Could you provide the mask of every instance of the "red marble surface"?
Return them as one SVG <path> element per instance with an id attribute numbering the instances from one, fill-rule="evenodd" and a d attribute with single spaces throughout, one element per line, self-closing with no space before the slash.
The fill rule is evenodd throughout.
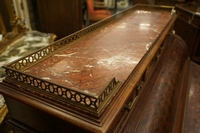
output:
<path id="1" fill-rule="evenodd" d="M 132 12 L 121 19 L 98 30 L 78 41 L 69 47 L 67 47 L 63 50 L 39 63 L 32 67 L 25 70 L 25 73 L 32 75 L 36 77 L 50 81 L 67 87 L 84 91 L 94 95 L 99 95 L 101 91 L 105 88 L 109 81 L 114 77 L 118 80 L 124 82 L 129 75 L 141 59 L 158 36 L 172 17 L 169 12 L 162 11 L 148 11 L 138 10 Z"/>

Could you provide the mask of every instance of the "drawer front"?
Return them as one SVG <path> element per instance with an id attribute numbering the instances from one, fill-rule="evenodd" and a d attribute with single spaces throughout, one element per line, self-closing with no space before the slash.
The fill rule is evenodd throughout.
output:
<path id="1" fill-rule="evenodd" d="M 200 28 L 200 16 L 194 12 L 195 13 L 191 13 L 178 8 L 176 8 L 176 11 L 179 18 L 182 19 L 188 23 L 196 27 L 196 28 Z"/>

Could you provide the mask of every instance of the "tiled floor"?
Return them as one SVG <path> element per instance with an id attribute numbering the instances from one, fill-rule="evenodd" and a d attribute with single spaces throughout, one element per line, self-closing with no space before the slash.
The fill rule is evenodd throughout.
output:
<path id="1" fill-rule="evenodd" d="M 19 39 L 17 40 L 8 47 L 4 52 L 0 54 L 0 61 L 1 59 L 0 66 L 0 83 L 5 76 L 5 73 L 3 68 L 2 67 L 3 65 L 13 61 L 19 58 L 29 54 L 43 47 L 47 46 L 50 42 L 51 35 L 35 31 L 32 31 L 28 32 L 23 36 Z"/>
<path id="2" fill-rule="evenodd" d="M 23 36 L 19 39 L 14 42 L 10 45 L 9 46 L 5 51 L 0 54 L 0 82 L 2 82 L 2 81 L 5 77 L 6 76 L 4 68 L 2 68 L 2 66 L 19 58 L 29 54 L 39 49 L 48 45 L 52 42 L 53 38 L 54 35 L 50 34 L 47 34 L 36 31 L 29 31 Z M 5 101 L 4 100 L 2 95 L 0 93 L 0 108 L 3 106 Z"/>

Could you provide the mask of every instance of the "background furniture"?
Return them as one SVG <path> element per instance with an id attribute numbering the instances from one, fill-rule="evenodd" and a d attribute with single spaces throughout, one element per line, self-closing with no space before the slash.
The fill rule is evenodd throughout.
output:
<path id="1" fill-rule="evenodd" d="M 164 5 L 171 6 L 175 6 L 175 4 L 182 3 L 187 3 L 187 0 L 154 0 L 154 4 L 159 5 Z"/>
<path id="2" fill-rule="evenodd" d="M 97 7 L 98 9 L 99 4 L 104 5 L 104 7 L 111 9 L 115 8 L 115 5 L 117 0 L 94 0 L 94 7 Z"/>
<path id="3" fill-rule="evenodd" d="M 93 0 L 93 4 L 94 8 L 105 8 L 103 9 L 108 8 L 108 1 L 106 0 L 100 0 L 102 1 L 98 0 Z"/>
<path id="4" fill-rule="evenodd" d="M 137 3 L 142 4 L 149 4 L 162 5 L 173 6 L 178 3 L 185 3 L 188 1 L 186 0 L 133 0 L 133 4 L 139 4 Z"/>
<path id="5" fill-rule="evenodd" d="M 4 104 L 5 103 L 4 101 L 3 106 L 0 108 L 0 132 L 3 133 L 12 133 L 9 131 L 12 131 L 12 128 L 5 122 L 9 119 L 8 110 L 6 104 Z M 0 100 L 0 104 L 2 104 L 1 101 L 2 103 L 2 98 L 0 98 L 1 102 Z M 0 97 L 3 97 L 1 94 Z"/>
<path id="6" fill-rule="evenodd" d="M 120 9 L 124 9 L 129 7 L 129 0 L 121 0 L 117 2 L 117 8 Z"/>
<path id="7" fill-rule="evenodd" d="M 89 16 L 89 22 L 92 23 L 102 20 L 109 17 L 110 15 L 111 17 L 111 12 L 109 11 L 107 7 L 104 6 L 106 5 L 101 6 L 101 8 L 100 7 L 100 6 L 97 7 L 101 9 L 96 9 L 95 9 L 94 5 L 95 5 L 93 0 L 87 0 L 88 14 L 89 14 L 88 18 Z"/>
<path id="8" fill-rule="evenodd" d="M 189 51 L 190 58 L 194 61 L 198 63 L 200 63 L 200 3 L 196 2 L 190 2 L 192 3 L 184 4 L 177 4 L 175 7 L 175 9 L 178 15 L 178 19 L 176 20 L 174 28 L 176 32 L 176 34 L 183 38 L 183 39 L 186 43 L 188 47 Z"/>
<path id="9" fill-rule="evenodd" d="M 9 45 L 11 43 L 18 38 L 28 30 L 24 25 L 20 18 L 17 16 L 16 16 L 12 1 L 10 0 L 6 0 L 8 1 L 1 0 L 0 2 L 0 6 L 2 6 L 2 8 L 0 8 L 0 32 L 3 36 L 2 40 L 0 40 L 0 53 L 6 49 Z"/>
<path id="10" fill-rule="evenodd" d="M 5 69 L 2 68 L 3 65 L 7 63 L 15 60 L 22 56 L 27 55 L 27 54 L 47 45 L 48 45 L 54 41 L 56 37 L 54 34 L 47 34 L 36 31 L 29 31 L 29 30 L 24 24 L 21 18 L 16 15 L 12 0 L 0 0 L 0 32 L 3 36 L 2 35 L 2 40 L 0 40 L 0 83 L 5 77 Z M 7 119 L 9 119 L 9 113 L 7 107 L 5 103 L 4 97 L 0 93 L 0 132 L 3 133 L 11 133 L 12 131 L 11 127 L 6 123 Z"/>
<path id="11" fill-rule="evenodd" d="M 147 4 L 147 0 L 133 0 L 133 4 Z"/>
<path id="12" fill-rule="evenodd" d="M 81 29 L 84 27 L 83 20 L 82 10 L 82 6 L 83 0 L 47 0 L 49 1 L 43 0 L 31 0 L 31 2 L 33 6 L 33 15 L 35 16 L 34 20 L 36 24 L 36 30 L 47 33 L 53 33 L 57 35 L 57 39 L 60 39 Z"/>
<path id="13" fill-rule="evenodd" d="M 0 14 L 0 20 L 2 17 L 3 23 L 1 20 L 1 27 L 0 28 L 3 28 L 4 27 L 4 33 L 9 32 L 11 32 L 12 29 L 10 23 L 9 11 L 7 7 L 6 1 L 4 0 L 0 0 L 0 12 L 1 16 Z M 0 33 L 2 33 L 2 29 L 0 29 Z M 2 26 L 3 24 L 3 27 Z"/>

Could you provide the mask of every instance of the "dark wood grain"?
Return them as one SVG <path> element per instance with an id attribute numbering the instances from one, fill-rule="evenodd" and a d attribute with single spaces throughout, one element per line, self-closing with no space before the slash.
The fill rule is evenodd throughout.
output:
<path id="1" fill-rule="evenodd" d="M 189 51 L 189 55 L 193 61 L 200 64 L 200 26 L 200 18 L 198 6 L 199 8 L 200 4 L 199 2 L 192 2 L 189 4 L 177 4 L 175 7 L 178 17 L 177 22 L 176 20 L 174 28 L 175 30 L 177 35 L 179 35 L 186 43 L 188 47 Z"/>
<path id="2" fill-rule="evenodd" d="M 82 15 L 82 0 L 56 0 L 58 1 L 52 0 L 47 0 L 49 1 L 43 0 L 36 0 L 38 12 L 37 10 L 38 15 L 40 28 L 37 30 L 48 33 L 53 33 L 57 35 L 58 37 L 58 39 L 60 39 L 81 29 L 82 29 L 83 24 Z"/>

